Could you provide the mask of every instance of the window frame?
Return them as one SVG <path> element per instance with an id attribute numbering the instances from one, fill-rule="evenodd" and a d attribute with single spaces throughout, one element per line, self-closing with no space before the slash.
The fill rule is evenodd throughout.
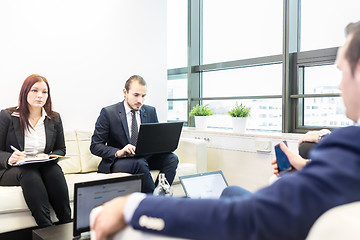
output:
<path id="1" fill-rule="evenodd" d="M 190 109 L 197 104 L 201 104 L 203 100 L 227 100 L 277 98 L 282 98 L 282 133 L 304 133 L 310 130 L 317 130 L 323 127 L 318 127 L 304 126 L 303 122 L 304 116 L 303 105 L 304 99 L 309 98 L 334 97 L 340 97 L 340 94 L 304 94 L 303 90 L 304 78 L 303 69 L 308 66 L 318 66 L 331 64 L 335 63 L 338 47 L 313 50 L 300 52 L 300 28 L 301 6 L 301 0 L 283 0 L 283 54 L 268 56 L 207 64 L 202 64 L 202 22 L 203 0 L 188 0 L 188 64 L 182 68 L 172 69 L 168 69 L 168 80 L 176 79 L 177 76 L 187 74 L 188 82 L 188 94 L 187 98 L 168 99 L 168 101 L 188 101 L 188 107 L 187 112 L 188 120 L 188 126 L 194 126 L 194 118 L 188 116 Z M 202 73 L 210 71 L 218 71 L 236 68 L 241 68 L 258 66 L 282 63 L 282 95 L 267 95 L 245 96 L 219 97 L 203 97 L 202 90 Z"/>

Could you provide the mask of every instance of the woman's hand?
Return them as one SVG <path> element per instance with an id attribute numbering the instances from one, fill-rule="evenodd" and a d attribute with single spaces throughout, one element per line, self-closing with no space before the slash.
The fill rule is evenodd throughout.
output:
<path id="1" fill-rule="evenodd" d="M 25 160 L 26 158 L 26 152 L 24 151 L 22 152 L 18 151 L 14 151 L 10 157 L 8 161 L 9 164 L 11 165 L 15 164 L 19 161 Z"/>
<path id="2" fill-rule="evenodd" d="M 44 153 L 40 154 L 38 154 L 37 153 L 36 158 L 45 159 L 49 158 L 49 155 Z"/>

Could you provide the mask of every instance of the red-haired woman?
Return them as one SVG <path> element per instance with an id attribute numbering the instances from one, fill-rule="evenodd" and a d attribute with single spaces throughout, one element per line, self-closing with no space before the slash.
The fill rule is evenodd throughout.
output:
<path id="1" fill-rule="evenodd" d="M 60 223 L 71 222 L 71 212 L 69 204 L 69 198 L 67 185 L 62 171 L 59 165 L 54 161 L 42 162 L 16 166 L 16 163 L 25 159 L 31 156 L 46 157 L 50 154 L 65 155 L 66 150 L 63 129 L 60 115 L 52 110 L 52 105 L 49 85 L 47 80 L 43 77 L 39 75 L 34 74 L 25 79 L 20 92 L 18 106 L 13 108 L 9 108 L 0 112 L 0 186 L 21 186 L 25 200 L 36 222 L 39 227 L 44 227 L 52 225 L 49 208 L 50 203 L 53 208 Z"/>

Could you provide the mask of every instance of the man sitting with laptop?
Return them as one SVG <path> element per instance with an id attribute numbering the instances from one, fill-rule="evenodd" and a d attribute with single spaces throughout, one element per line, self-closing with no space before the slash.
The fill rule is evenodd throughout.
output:
<path id="1" fill-rule="evenodd" d="M 147 105 L 143 105 L 147 91 L 146 81 L 140 75 L 134 75 L 127 80 L 123 89 L 124 101 L 115 104 L 102 109 L 95 125 L 95 128 L 91 143 L 90 150 L 93 154 L 102 158 L 98 168 L 98 172 L 103 173 L 124 172 L 132 174 L 144 174 L 144 180 L 142 188 L 142 192 L 147 193 L 152 193 L 158 181 L 154 183 L 149 170 L 160 170 L 171 185 L 175 176 L 178 163 L 178 158 L 174 153 L 166 152 L 146 155 L 139 157 L 125 157 L 130 154 L 135 154 L 138 134 L 139 124 L 150 123 L 157 123 L 158 121 L 155 107 Z M 154 140 L 158 138 L 158 135 L 153 135 Z"/>

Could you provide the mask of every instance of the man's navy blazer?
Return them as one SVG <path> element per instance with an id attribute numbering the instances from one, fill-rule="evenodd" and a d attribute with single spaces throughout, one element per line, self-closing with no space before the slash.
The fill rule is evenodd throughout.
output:
<path id="1" fill-rule="evenodd" d="M 305 239 L 311 227 L 318 217 L 328 210 L 336 206 L 360 200 L 360 126 L 352 126 L 338 129 L 320 142 L 310 153 L 312 161 L 300 171 L 285 175 L 271 185 L 243 198 L 233 199 L 194 199 L 147 197 L 141 201 L 129 223 L 136 229 L 160 233 L 164 235 L 194 239 L 219 240 L 241 239 L 246 240 L 275 239 L 298 240 Z"/>
<path id="2" fill-rule="evenodd" d="M 97 120 L 91 142 L 90 150 L 93 154 L 102 158 L 102 160 L 98 167 L 98 172 L 107 173 L 111 173 L 111 167 L 115 159 L 115 153 L 130 143 L 130 139 L 129 128 L 127 122 L 126 114 L 124 105 L 124 101 L 123 101 L 116 104 L 103 108 Z M 154 107 L 147 105 L 143 105 L 140 110 L 141 123 L 154 123 L 158 122 L 156 111 Z"/>

